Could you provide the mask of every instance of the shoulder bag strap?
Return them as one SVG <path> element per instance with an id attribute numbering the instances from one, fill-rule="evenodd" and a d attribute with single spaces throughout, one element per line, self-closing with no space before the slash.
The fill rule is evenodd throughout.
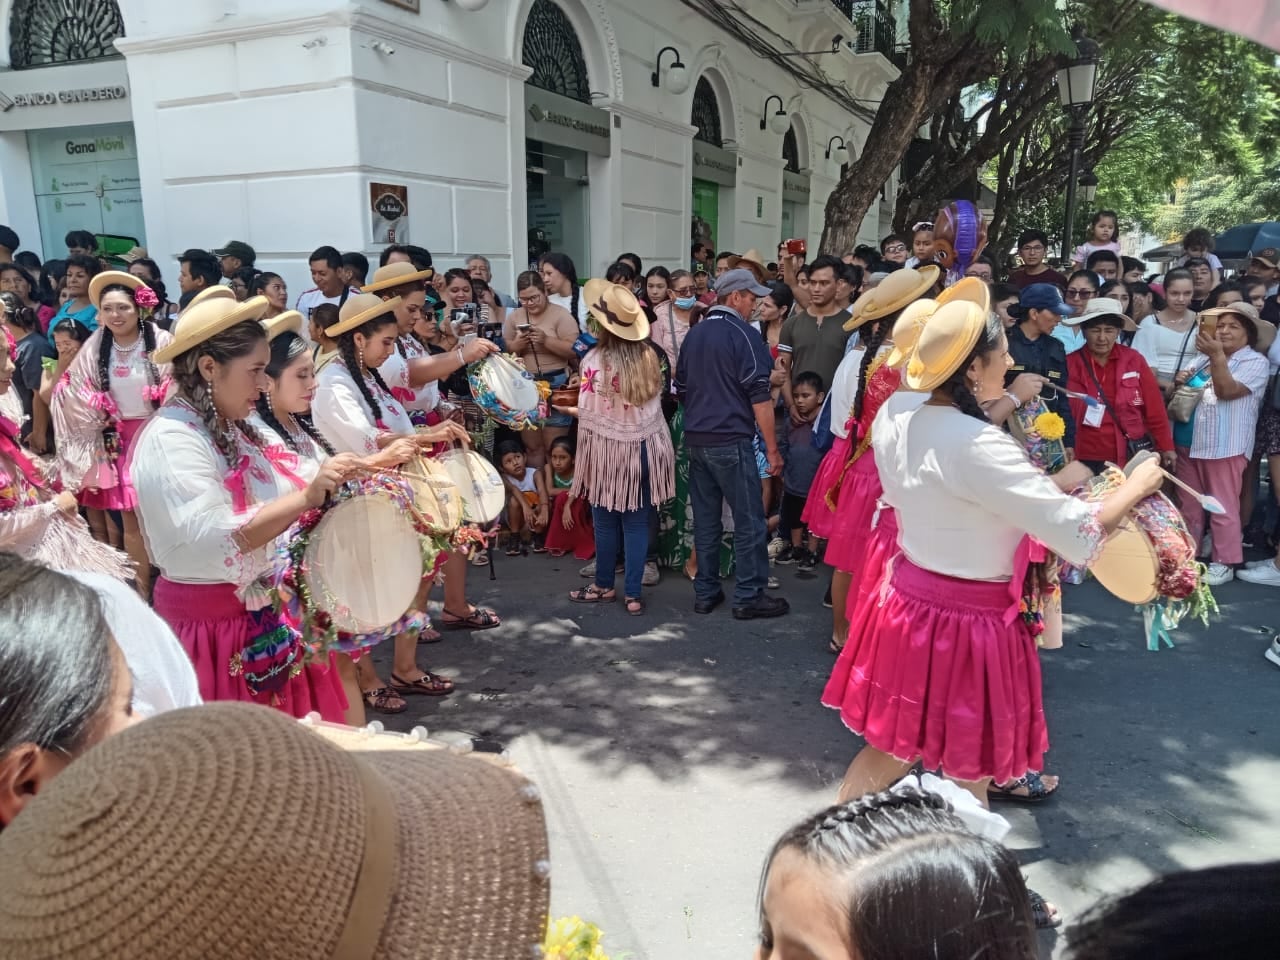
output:
<path id="1" fill-rule="evenodd" d="M 1128 435 L 1107 396 L 1102 386 L 1095 370 L 1091 358 L 1086 357 L 1084 360 L 1091 376 L 1097 386 L 1099 394 L 1106 408 L 1112 416 L 1117 428 L 1127 442 L 1133 440 Z"/>
<path id="2" fill-rule="evenodd" d="M 1194 317 L 1192 324 L 1184 338 L 1173 372 L 1174 379 L 1181 370 L 1181 364 L 1186 352 L 1187 347 L 1191 338 L 1197 327 Z M 1156 313 L 1156 320 L 1159 324 L 1159 317 Z"/>

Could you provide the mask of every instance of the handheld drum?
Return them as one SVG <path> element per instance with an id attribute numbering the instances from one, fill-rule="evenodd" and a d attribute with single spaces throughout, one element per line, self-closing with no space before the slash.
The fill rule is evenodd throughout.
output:
<path id="1" fill-rule="evenodd" d="M 474 450 L 455 449 L 446 452 L 436 460 L 445 469 L 455 485 L 462 503 L 465 521 L 484 524 L 492 522 L 500 515 L 505 505 L 506 494 L 501 475 L 486 458 Z"/>
<path id="2" fill-rule="evenodd" d="M 545 400 L 537 382 L 527 371 L 519 358 L 506 354 L 494 354 L 468 367 L 468 377 L 474 401 L 491 418 L 515 430 L 538 429 L 540 418 L 546 414 Z"/>
<path id="3" fill-rule="evenodd" d="M 435 458 L 420 456 L 404 464 L 400 469 L 401 476 L 410 486 L 413 492 L 413 505 L 430 531 L 438 535 L 447 535 L 456 530 L 462 523 L 463 503 L 458 487 L 447 469 Z"/>

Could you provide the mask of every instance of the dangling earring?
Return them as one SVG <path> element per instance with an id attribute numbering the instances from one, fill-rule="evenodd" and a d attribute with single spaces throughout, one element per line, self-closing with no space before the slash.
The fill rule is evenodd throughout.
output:
<path id="1" fill-rule="evenodd" d="M 363 357 L 363 348 L 357 344 L 357 355 L 358 365 L 362 374 L 365 369 L 365 365 Z"/>
<path id="2" fill-rule="evenodd" d="M 274 415 L 274 409 L 271 397 L 270 389 L 265 391 L 263 391 L 262 395 L 270 412 Z"/>

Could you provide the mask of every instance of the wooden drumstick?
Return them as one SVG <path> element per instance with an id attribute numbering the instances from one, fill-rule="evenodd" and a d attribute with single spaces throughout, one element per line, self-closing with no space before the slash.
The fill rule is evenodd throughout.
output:
<path id="1" fill-rule="evenodd" d="M 1199 492 L 1170 472 L 1161 467 L 1161 472 L 1177 486 L 1194 496 L 1204 509 L 1211 514 L 1224 515 L 1227 511 L 1221 502 L 1214 497 Z M 1135 455 L 1124 468 L 1124 473 L 1128 476 L 1136 466 L 1150 459 L 1158 459 L 1158 454 L 1149 450 L 1144 450 Z"/>

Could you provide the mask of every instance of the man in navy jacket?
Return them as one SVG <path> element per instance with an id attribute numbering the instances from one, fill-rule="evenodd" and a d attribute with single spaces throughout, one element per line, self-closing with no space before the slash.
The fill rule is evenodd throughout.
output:
<path id="1" fill-rule="evenodd" d="M 770 293 L 746 268 L 725 272 L 714 284 L 718 303 L 690 330 L 681 348 L 676 376 L 676 389 L 684 407 L 684 438 L 690 462 L 689 484 L 699 573 L 695 581 L 695 612 L 709 614 L 726 599 L 718 579 L 720 541 L 723 535 L 722 502 L 728 502 L 733 518 L 737 582 L 731 611 L 737 620 L 781 616 L 789 611 L 787 600 L 766 595 L 768 576 L 767 527 L 754 442 L 758 432 L 763 441 L 770 475 L 777 476 L 784 465 L 776 444 L 769 380 L 773 365 L 764 340 L 744 319 L 751 316 L 758 299 Z"/>

